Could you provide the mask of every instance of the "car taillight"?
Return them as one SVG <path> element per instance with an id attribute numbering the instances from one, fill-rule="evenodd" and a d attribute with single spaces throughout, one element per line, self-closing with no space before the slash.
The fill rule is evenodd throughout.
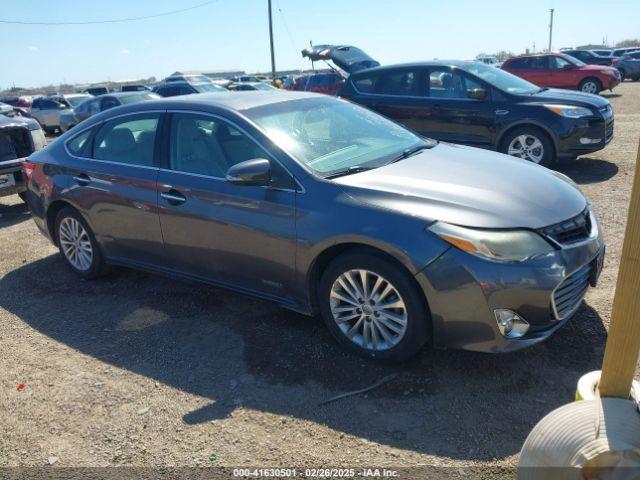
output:
<path id="1" fill-rule="evenodd" d="M 22 171 L 25 182 L 27 184 L 32 175 L 36 167 L 36 164 L 31 162 L 25 161 L 22 164 Z"/>

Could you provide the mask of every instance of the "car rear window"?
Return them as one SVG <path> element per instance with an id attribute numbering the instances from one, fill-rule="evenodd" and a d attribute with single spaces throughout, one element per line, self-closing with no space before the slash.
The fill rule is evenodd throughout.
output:
<path id="1" fill-rule="evenodd" d="M 76 156 L 81 156 L 84 150 L 87 145 L 87 142 L 91 136 L 93 130 L 89 129 L 77 135 L 68 141 L 67 140 L 66 146 L 70 153 Z"/>

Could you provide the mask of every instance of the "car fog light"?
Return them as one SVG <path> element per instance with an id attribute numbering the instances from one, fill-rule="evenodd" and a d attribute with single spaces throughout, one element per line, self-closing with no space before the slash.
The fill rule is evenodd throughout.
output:
<path id="1" fill-rule="evenodd" d="M 594 144 L 599 143 L 603 140 L 599 138 L 593 138 L 583 137 L 581 138 L 580 139 L 580 143 L 584 145 L 590 144 Z"/>
<path id="2" fill-rule="evenodd" d="M 521 317 L 513 311 L 505 309 L 496 309 L 494 312 L 499 330 L 502 335 L 507 338 L 518 338 L 523 336 L 529 329 L 529 324 Z"/>

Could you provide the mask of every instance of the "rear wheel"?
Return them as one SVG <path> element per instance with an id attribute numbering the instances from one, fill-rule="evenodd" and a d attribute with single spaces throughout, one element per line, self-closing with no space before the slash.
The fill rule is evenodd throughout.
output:
<path id="1" fill-rule="evenodd" d="M 598 94 L 602 89 L 602 83 L 596 78 L 585 78 L 580 82 L 579 86 L 579 90 L 586 93 Z"/>
<path id="2" fill-rule="evenodd" d="M 63 208 L 58 214 L 56 218 L 55 227 L 56 239 L 61 253 L 72 270 L 84 278 L 89 279 L 97 277 L 104 271 L 104 261 L 93 233 L 87 223 L 77 211 L 71 208 Z"/>
<path id="3" fill-rule="evenodd" d="M 538 128 L 531 126 L 525 126 L 516 128 L 506 134 L 501 143 L 500 150 L 503 153 L 521 158 L 543 166 L 550 167 L 555 163 L 555 152 L 553 144 L 551 140 L 547 134 Z"/>
<path id="4" fill-rule="evenodd" d="M 321 311 L 325 323 L 338 342 L 348 349 L 364 357 L 400 361 L 404 360 L 416 354 L 429 338 L 430 332 L 429 314 L 416 283 L 402 267 L 387 259 L 368 252 L 354 252 L 341 255 L 331 262 L 321 277 L 318 294 Z"/>

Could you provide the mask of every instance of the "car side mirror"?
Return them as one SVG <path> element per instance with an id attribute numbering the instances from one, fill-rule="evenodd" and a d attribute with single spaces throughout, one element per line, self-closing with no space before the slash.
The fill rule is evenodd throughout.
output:
<path id="1" fill-rule="evenodd" d="M 231 183 L 236 185 L 253 186 L 268 186 L 271 181 L 271 169 L 269 160 L 262 158 L 257 158 L 244 161 L 230 167 L 227 172 L 226 176 L 226 180 Z"/>
<path id="2" fill-rule="evenodd" d="M 483 100 L 485 99 L 487 95 L 487 91 L 485 89 L 481 88 L 475 88 L 467 90 L 468 98 L 470 98 L 476 100 Z"/>

